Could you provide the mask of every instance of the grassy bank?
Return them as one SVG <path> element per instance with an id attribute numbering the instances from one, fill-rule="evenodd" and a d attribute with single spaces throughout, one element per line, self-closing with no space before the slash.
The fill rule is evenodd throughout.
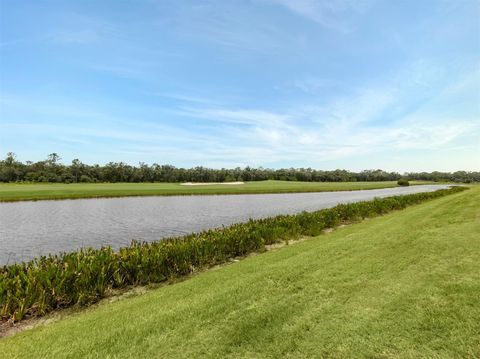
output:
<path id="1" fill-rule="evenodd" d="M 343 358 L 472 358 L 480 356 L 480 261 L 480 205 L 480 187 L 432 201 L 336 230 L 332 233 L 250 258 L 217 270 L 207 272 L 180 283 L 150 291 L 143 295 L 94 308 L 86 312 L 0 341 L 0 358 L 49 357 L 115 357 L 119 358 L 140 357 L 190 358 L 194 357 L 269 358 L 287 357 L 296 358 L 328 357 Z"/>
<path id="2" fill-rule="evenodd" d="M 447 190 L 398 196 L 340 205 L 310 213 L 305 212 L 294 215 L 286 215 L 250 221 L 226 227 L 150 243 L 135 243 L 116 252 L 109 247 L 98 249 L 87 248 L 76 252 L 41 257 L 27 263 L 14 264 L 0 269 L 0 318 L 18 321 L 26 316 L 39 316 L 56 309 L 76 305 L 85 305 L 95 302 L 104 297 L 112 290 L 129 286 L 158 283 L 189 274 L 200 268 L 204 268 L 223 263 L 232 258 L 264 250 L 266 245 L 297 239 L 302 236 L 312 236 L 320 234 L 324 229 L 378 215 L 431 199 L 463 191 L 465 187 L 455 187 Z"/>
<path id="3" fill-rule="evenodd" d="M 362 190 L 397 187 L 397 181 L 373 182 L 301 182 L 279 181 L 260 181 L 258 182 L 250 182 L 240 185 L 232 185 L 184 186 L 177 183 L 117 183 L 53 184 L 20 184 L 0 183 L 0 201 L 17 201 L 32 200 L 65 199 L 108 197 L 139 196 L 170 195 L 196 195 L 219 194 L 247 194 L 270 193 L 309 192 L 335 191 Z M 431 182 L 413 181 L 410 184 L 422 184 Z"/>

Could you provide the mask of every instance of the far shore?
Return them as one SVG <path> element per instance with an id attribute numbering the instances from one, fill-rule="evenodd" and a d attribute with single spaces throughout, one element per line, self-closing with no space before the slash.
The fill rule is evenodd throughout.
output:
<path id="1" fill-rule="evenodd" d="M 69 184 L 61 183 L 0 183 L 0 202 L 76 199 L 140 196 L 202 195 L 245 194 L 292 193 L 338 191 L 367 190 L 398 187 L 397 181 L 365 182 L 312 182 L 290 181 L 268 180 L 264 181 L 257 181 L 241 182 L 243 181 L 215 183 L 211 182 L 164 183 L 157 182 L 147 183 L 73 183 Z M 439 184 L 439 182 L 423 181 L 410 181 L 410 185 Z"/>

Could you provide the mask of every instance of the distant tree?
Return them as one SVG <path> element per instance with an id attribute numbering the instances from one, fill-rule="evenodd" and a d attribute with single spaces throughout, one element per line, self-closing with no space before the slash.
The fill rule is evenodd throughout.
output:
<path id="1" fill-rule="evenodd" d="M 5 160 L 5 164 L 8 166 L 13 166 L 15 164 L 16 160 L 16 154 L 12 152 L 8 152 Z"/>
<path id="2" fill-rule="evenodd" d="M 47 158 L 47 162 L 52 165 L 54 165 L 61 160 L 61 157 L 56 153 L 50 153 Z"/>
<path id="3" fill-rule="evenodd" d="M 71 164 L 70 169 L 71 174 L 74 179 L 74 182 L 79 182 L 79 179 L 82 173 L 83 164 L 82 163 L 79 159 L 74 159 Z"/>
<path id="4" fill-rule="evenodd" d="M 16 161 L 16 155 L 12 152 L 8 152 L 6 157 L 4 161 L 0 161 L 0 181 L 5 182 L 11 182 L 18 181 L 21 177 L 21 170 L 22 164 Z"/>

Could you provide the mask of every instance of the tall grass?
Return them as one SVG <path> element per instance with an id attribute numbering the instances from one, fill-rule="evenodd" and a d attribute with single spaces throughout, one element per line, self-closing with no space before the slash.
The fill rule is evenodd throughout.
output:
<path id="1" fill-rule="evenodd" d="M 116 252 L 109 247 L 98 249 L 87 248 L 75 252 L 56 255 L 43 256 L 28 262 L 6 266 L 0 269 L 0 315 L 3 320 L 18 321 L 27 316 L 39 316 L 56 309 L 76 305 L 86 305 L 94 302 L 107 295 L 113 289 L 134 285 L 143 285 L 151 283 L 158 283 L 194 272 L 197 268 L 203 268 L 226 262 L 229 259 L 265 249 L 265 245 L 296 239 L 302 236 L 314 236 L 320 234 L 324 229 L 382 214 L 431 199 L 462 191 L 467 188 L 461 187 L 454 187 L 446 190 L 392 197 L 348 204 L 341 204 L 333 208 L 256 220 L 216 229 L 150 243 L 132 242 L 131 246 L 123 248 Z"/>

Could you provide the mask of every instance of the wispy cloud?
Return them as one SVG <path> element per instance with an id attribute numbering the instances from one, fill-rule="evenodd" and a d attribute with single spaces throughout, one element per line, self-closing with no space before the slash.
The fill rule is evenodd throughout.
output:
<path id="1" fill-rule="evenodd" d="M 231 96 L 202 96 L 189 93 L 192 91 L 185 91 L 185 93 L 173 92 L 148 92 L 145 94 L 157 97 L 176 101 L 180 104 L 191 104 L 209 106 L 215 105 L 216 106 L 221 106 L 226 102 L 230 102 L 235 99 Z"/>
<path id="2" fill-rule="evenodd" d="M 326 89 L 337 89 L 346 85 L 338 80 L 331 78 L 321 78 L 309 76 L 310 77 L 305 77 L 300 79 L 296 79 L 289 84 L 289 86 L 300 90 L 307 94 L 315 94 Z"/>
<path id="3" fill-rule="evenodd" d="M 281 6 L 286 8 L 294 13 L 307 19 L 315 22 L 325 27 L 342 32 L 347 32 L 351 30 L 351 26 L 347 20 L 347 16 L 353 13 L 358 13 L 364 10 L 371 1 L 363 0 L 264 0 Z"/>
<path id="4" fill-rule="evenodd" d="M 323 161 L 355 157 L 389 151 L 416 150 L 436 150 L 451 146 L 457 146 L 459 140 L 470 136 L 475 133 L 480 136 L 480 118 L 465 116 L 448 116 L 439 117 L 435 115 L 435 101 L 445 101 L 445 91 L 451 93 L 455 89 L 465 89 L 465 79 L 461 78 L 453 83 L 443 81 L 441 74 L 446 73 L 433 66 L 429 69 L 426 62 L 422 61 L 408 66 L 399 73 L 392 75 L 391 80 L 382 85 L 357 89 L 353 95 L 335 98 L 323 106 L 314 106 L 314 101 L 299 107 L 294 105 L 283 112 L 271 111 L 263 109 L 248 109 L 221 107 L 217 108 L 193 107 L 180 111 L 179 115 L 186 116 L 210 122 L 218 122 L 228 138 L 237 144 L 238 156 L 244 152 L 242 143 L 268 149 L 261 158 L 269 164 L 279 159 L 292 161 L 296 158 L 308 158 L 317 163 Z M 423 91 L 412 96 L 412 87 L 423 87 Z M 405 75 L 407 80 L 403 81 Z"/>
<path id="5" fill-rule="evenodd" d="M 214 108 L 196 108 L 190 107 L 178 112 L 179 114 L 192 117 L 206 120 L 233 124 L 254 125 L 284 127 L 286 126 L 286 120 L 288 119 L 288 115 L 275 113 L 268 111 L 253 109 L 236 109 Z"/>
<path id="6" fill-rule="evenodd" d="M 220 167 L 236 165 L 276 166 L 281 163 L 303 160 L 310 165 L 317 166 L 326 161 L 349 159 L 391 151 L 417 150 L 430 151 L 458 147 L 462 140 L 476 135 L 480 138 L 480 117 L 447 114 L 439 117 L 435 111 L 436 102 L 446 101 L 453 95 L 460 96 L 471 91 L 479 81 L 468 81 L 472 76 L 462 77 L 452 82 L 425 75 L 424 66 L 409 65 L 380 86 L 373 85 L 358 89 L 347 95 L 335 97 L 321 106 L 315 104 L 315 98 L 301 105 L 293 104 L 281 111 L 255 107 L 249 108 L 229 104 L 221 101 L 216 102 L 200 97 L 172 93 L 158 94 L 179 101 L 170 103 L 170 107 L 129 105 L 128 111 L 103 111 L 81 103 L 71 104 L 60 101 L 53 105 L 51 101 L 40 98 L 20 98 L 13 96 L 0 96 L 1 108 L 22 114 L 25 102 L 29 101 L 29 111 L 41 116 L 59 120 L 54 126 L 48 122 L 2 122 L 0 126 L 3 133 L 33 133 L 57 139 L 57 143 L 83 146 L 107 139 L 111 144 L 105 151 L 159 162 L 164 158 L 179 164 L 186 162 Z M 410 93 L 412 86 L 425 88 L 423 94 L 418 92 L 412 97 Z M 177 125 L 168 125 L 159 120 L 173 117 Z M 82 120 L 69 124 L 62 124 L 60 119 L 73 119 Z M 444 84 L 434 91 L 430 90 L 432 82 Z M 440 74 L 445 72 L 434 69 L 431 74 Z M 424 98 L 417 104 L 417 96 Z M 415 106 L 408 106 L 411 101 L 415 101 Z M 408 81 L 401 80 L 406 73 Z M 183 120 L 190 125 L 181 126 Z M 88 126 L 95 122 L 94 128 Z"/>
<path id="7" fill-rule="evenodd" d="M 115 38 L 121 37 L 121 29 L 118 25 L 100 18 L 89 15 L 85 15 L 78 12 L 64 12 L 55 20 L 57 20 L 50 31 L 45 34 L 45 38 L 55 43 L 66 45 L 86 45 L 95 44 Z"/>
<path id="8" fill-rule="evenodd" d="M 219 3 L 207 1 L 196 5 L 188 4 L 179 5 L 174 15 L 167 18 L 160 17 L 156 22 L 159 29 L 163 30 L 167 29 L 174 34 L 183 42 L 194 42 L 208 45 L 218 51 L 234 53 L 239 56 L 248 58 L 252 56 L 262 55 L 269 56 L 278 52 L 284 51 L 286 43 L 299 43 L 298 37 L 285 30 L 282 26 L 273 21 L 267 14 L 261 12 L 250 4 L 244 4 L 249 6 L 239 7 L 230 2 L 223 2 Z M 161 4 L 158 11 L 162 11 Z"/>

